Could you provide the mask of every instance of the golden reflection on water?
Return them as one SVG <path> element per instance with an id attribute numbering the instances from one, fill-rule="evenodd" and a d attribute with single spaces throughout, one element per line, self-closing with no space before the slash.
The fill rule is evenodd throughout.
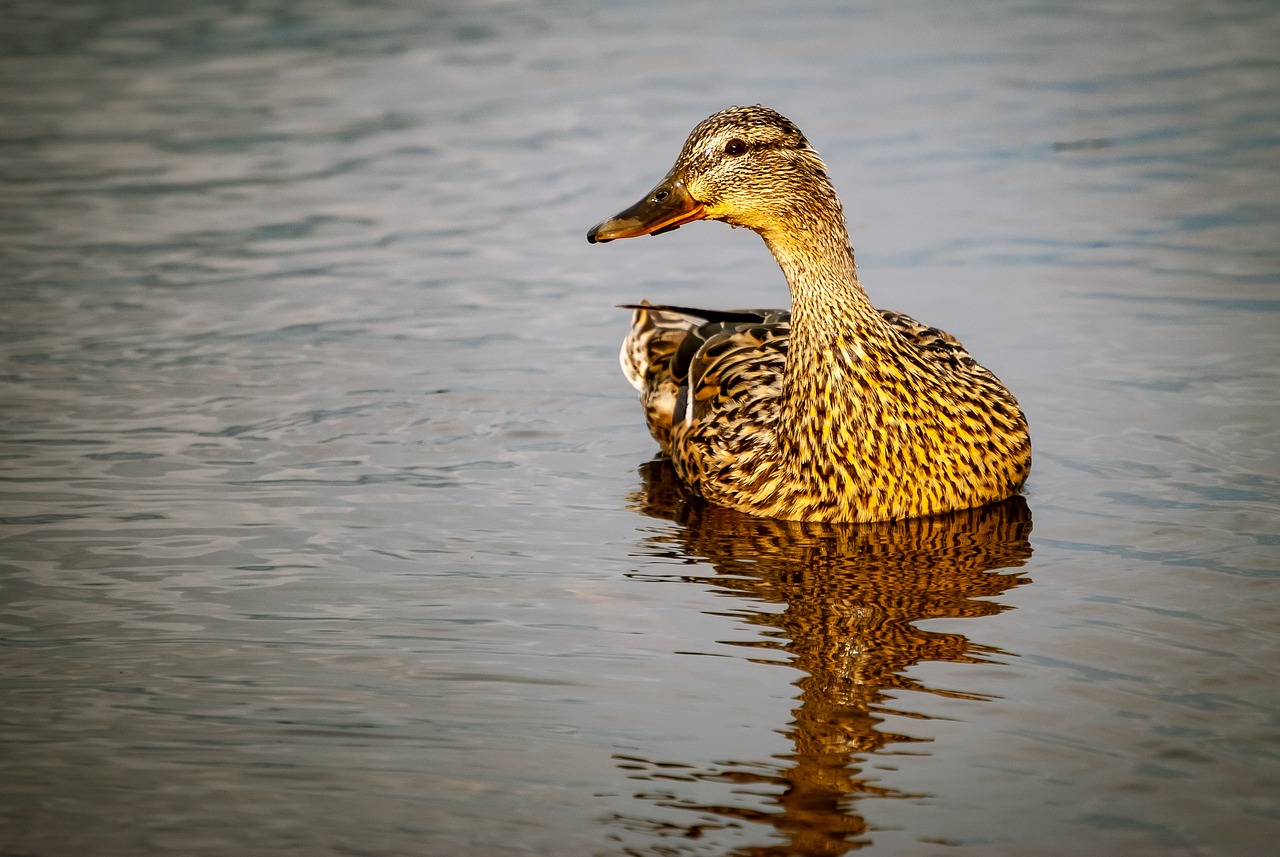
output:
<path id="1" fill-rule="evenodd" d="M 1031 512 L 1021 497 L 988 507 L 924 519 L 869 525 L 820 525 L 753 518 L 689 498 L 665 461 L 643 466 L 644 489 L 630 497 L 634 510 L 679 524 L 679 528 L 650 536 L 642 543 L 646 553 L 708 562 L 716 574 L 683 578 L 763 604 L 783 606 L 782 611 L 746 608 L 741 615 L 760 630 L 759 646 L 788 652 L 788 663 L 803 673 L 793 722 L 778 725 L 794 746 L 794 753 L 762 763 L 728 763 L 704 770 L 673 760 L 654 761 L 630 756 L 616 758 L 631 779 L 665 783 L 661 790 L 636 795 L 661 806 L 694 811 L 699 819 L 675 830 L 667 821 L 660 825 L 663 838 L 693 840 L 711 828 L 747 822 L 770 826 L 783 844 L 746 847 L 735 855 L 840 855 L 869 844 L 867 823 L 857 810 L 860 796 L 919 797 L 874 784 L 864 770 L 871 756 L 893 745 L 921 740 L 879 729 L 886 713 L 928 719 L 889 707 L 890 691 L 911 690 L 974 700 L 982 696 L 928 687 L 904 675 L 912 665 L 925 661 L 983 663 L 1007 654 L 972 642 L 963 634 L 925 631 L 914 624 L 923 619 L 989 616 L 1009 608 L 989 599 L 1030 580 L 1020 573 L 991 573 L 1023 565 L 1030 556 Z M 774 796 L 757 807 L 703 803 L 676 795 L 669 783 L 680 780 L 729 784 L 740 794 L 760 789 Z M 622 823 L 655 829 L 655 823 L 617 818 Z"/>

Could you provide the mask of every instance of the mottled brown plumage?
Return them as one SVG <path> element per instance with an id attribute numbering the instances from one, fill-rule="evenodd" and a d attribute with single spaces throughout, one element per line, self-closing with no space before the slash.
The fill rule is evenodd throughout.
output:
<path id="1" fill-rule="evenodd" d="M 864 522 L 910 518 L 983 505 L 1016 494 L 1030 470 L 1030 441 L 1025 419 L 1014 397 L 951 336 L 898 313 L 875 310 L 858 280 L 841 206 L 818 155 L 794 124 L 770 109 L 735 106 L 712 116 L 694 128 L 672 170 L 645 199 L 588 232 L 592 243 L 667 231 L 697 219 L 719 220 L 759 232 L 784 272 L 791 291 L 792 310 L 705 311 L 638 305 L 622 354 L 623 371 L 639 392 L 652 433 L 689 487 L 709 500 L 753 515 L 791 520 Z"/>

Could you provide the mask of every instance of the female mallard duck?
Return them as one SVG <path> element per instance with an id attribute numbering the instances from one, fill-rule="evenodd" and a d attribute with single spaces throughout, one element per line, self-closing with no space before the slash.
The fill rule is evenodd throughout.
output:
<path id="1" fill-rule="evenodd" d="M 1017 494 L 1030 470 L 1030 442 L 1026 419 L 1012 394 L 950 335 L 901 314 L 874 309 L 858 279 L 841 206 L 819 156 L 795 125 L 770 108 L 734 107 L 709 117 L 693 130 L 671 171 L 642 201 L 589 230 L 589 243 L 665 232 L 699 219 L 719 220 L 760 233 L 786 276 L 793 309 L 718 312 L 639 304 L 620 356 L 624 373 L 640 393 L 651 432 L 692 490 L 710 501 L 758 516 L 801 521 L 864 522 L 917 517 L 983 505 Z"/>

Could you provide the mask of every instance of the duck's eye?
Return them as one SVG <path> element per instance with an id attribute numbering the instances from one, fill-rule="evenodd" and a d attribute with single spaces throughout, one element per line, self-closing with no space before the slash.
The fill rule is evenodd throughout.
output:
<path id="1" fill-rule="evenodd" d="M 744 154 L 747 148 L 745 141 L 735 138 L 728 141 L 725 146 L 724 152 L 731 156 L 736 156 Z"/>

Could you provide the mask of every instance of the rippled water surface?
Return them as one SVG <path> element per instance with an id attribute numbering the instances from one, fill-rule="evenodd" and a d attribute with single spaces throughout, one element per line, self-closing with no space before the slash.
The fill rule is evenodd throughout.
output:
<path id="1" fill-rule="evenodd" d="M 843 855 L 1266 854 L 1280 835 L 1280 201 L 1280 11 L 1272 2 L 976 2 L 739 4 L 538 2 L 18 2 L 5 3 L 0 38 L 0 639 L 0 853 L 11 855 Z M 584 230 L 653 186 L 696 121 L 728 104 L 761 102 L 795 119 L 830 163 L 873 301 L 951 330 L 1014 390 L 1031 418 L 1037 462 L 1024 499 L 942 520 L 831 529 L 753 520 L 688 502 L 655 452 L 615 358 L 631 299 L 738 307 L 785 303 L 783 279 L 755 235 L 701 223 L 662 237 L 588 247 Z"/>

